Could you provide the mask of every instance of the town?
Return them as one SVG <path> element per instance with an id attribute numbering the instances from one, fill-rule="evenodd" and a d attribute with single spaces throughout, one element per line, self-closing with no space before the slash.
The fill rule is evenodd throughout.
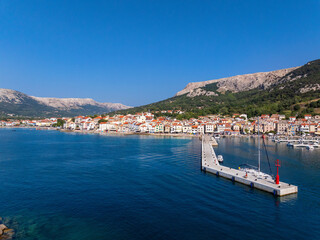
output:
<path id="1" fill-rule="evenodd" d="M 215 115 L 201 116 L 187 120 L 178 120 L 167 114 L 174 112 L 169 110 L 165 116 L 155 117 L 155 112 L 147 112 L 124 115 L 77 116 L 72 118 L 62 117 L 64 118 L 49 118 L 37 120 L 15 120 L 11 119 L 0 121 L 0 127 L 26 127 L 47 128 L 55 128 L 64 131 L 86 132 L 105 133 L 140 134 L 170 134 L 181 135 L 217 134 L 231 136 L 253 134 L 259 132 L 271 135 L 296 136 L 305 135 L 320 136 L 320 115 L 305 115 L 304 118 L 298 119 L 295 117 L 290 117 L 286 119 L 285 115 L 278 114 L 264 115 L 248 119 L 246 114 L 233 114 L 233 116 L 223 116 Z"/>

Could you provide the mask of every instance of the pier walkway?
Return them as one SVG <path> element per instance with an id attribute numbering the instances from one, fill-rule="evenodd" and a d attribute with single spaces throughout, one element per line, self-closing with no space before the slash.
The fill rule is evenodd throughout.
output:
<path id="1" fill-rule="evenodd" d="M 212 147 L 211 137 L 203 135 L 202 140 L 202 170 L 231 180 L 235 182 L 241 183 L 249 186 L 252 188 L 256 188 L 273 194 L 276 196 L 282 196 L 297 193 L 298 191 L 298 187 L 293 185 L 282 182 L 278 185 L 271 179 L 254 176 L 249 174 L 246 177 L 246 172 L 240 170 L 227 167 L 220 165 L 218 161 L 215 153 Z"/>

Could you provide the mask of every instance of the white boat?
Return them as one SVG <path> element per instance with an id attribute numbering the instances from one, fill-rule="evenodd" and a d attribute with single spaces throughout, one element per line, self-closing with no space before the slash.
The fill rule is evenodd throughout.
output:
<path id="1" fill-rule="evenodd" d="M 222 155 L 218 155 L 217 158 L 217 159 L 219 162 L 223 162 L 223 156 Z"/>
<path id="2" fill-rule="evenodd" d="M 217 134 L 215 135 L 214 136 L 215 139 L 220 139 L 220 135 Z"/>
<path id="3" fill-rule="evenodd" d="M 315 149 L 314 148 L 314 146 L 310 145 L 309 144 L 306 148 L 306 149 L 311 150 Z"/>
<path id="4" fill-rule="evenodd" d="M 271 175 L 261 172 L 258 168 L 248 165 L 244 164 L 239 166 L 239 170 L 240 170 L 246 173 L 247 176 L 252 176 L 256 178 L 268 180 L 273 181 L 274 179 Z"/>
<path id="5" fill-rule="evenodd" d="M 260 132 L 259 117 L 258 120 L 258 167 L 252 166 L 247 164 L 243 164 L 239 166 L 239 170 L 242 171 L 246 172 L 246 176 L 249 176 L 247 175 L 253 176 L 257 178 L 264 179 L 272 181 L 274 181 L 274 179 L 271 175 L 261 172 L 260 169 L 261 156 L 260 155 Z M 279 142 L 281 141 L 277 140 L 275 141 Z M 271 172 L 271 169 L 270 170 Z"/>

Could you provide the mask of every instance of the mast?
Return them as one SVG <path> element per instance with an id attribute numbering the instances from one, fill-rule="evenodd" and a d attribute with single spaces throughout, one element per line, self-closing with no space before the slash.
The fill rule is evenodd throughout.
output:
<path id="1" fill-rule="evenodd" d="M 260 126 L 259 121 L 260 117 L 258 117 L 258 170 L 260 173 Z"/>

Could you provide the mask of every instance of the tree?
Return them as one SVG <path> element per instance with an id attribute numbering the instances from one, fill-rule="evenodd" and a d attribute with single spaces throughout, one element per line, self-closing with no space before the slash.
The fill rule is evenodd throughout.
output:
<path id="1" fill-rule="evenodd" d="M 65 122 L 64 120 L 60 119 L 59 120 L 58 118 L 57 123 L 56 123 L 51 126 L 56 127 L 63 127 L 63 126 Z"/>
<path id="2" fill-rule="evenodd" d="M 295 111 L 299 111 L 301 108 L 302 107 L 298 104 L 296 104 L 295 106 L 294 104 L 294 109 Z"/>
<path id="3" fill-rule="evenodd" d="M 58 119 L 57 122 L 56 126 L 59 127 L 63 127 L 63 126 L 65 122 L 64 120 L 60 119 Z"/>
<path id="4" fill-rule="evenodd" d="M 107 122 L 109 121 L 105 119 L 100 119 L 98 122 L 98 123 Z"/>

